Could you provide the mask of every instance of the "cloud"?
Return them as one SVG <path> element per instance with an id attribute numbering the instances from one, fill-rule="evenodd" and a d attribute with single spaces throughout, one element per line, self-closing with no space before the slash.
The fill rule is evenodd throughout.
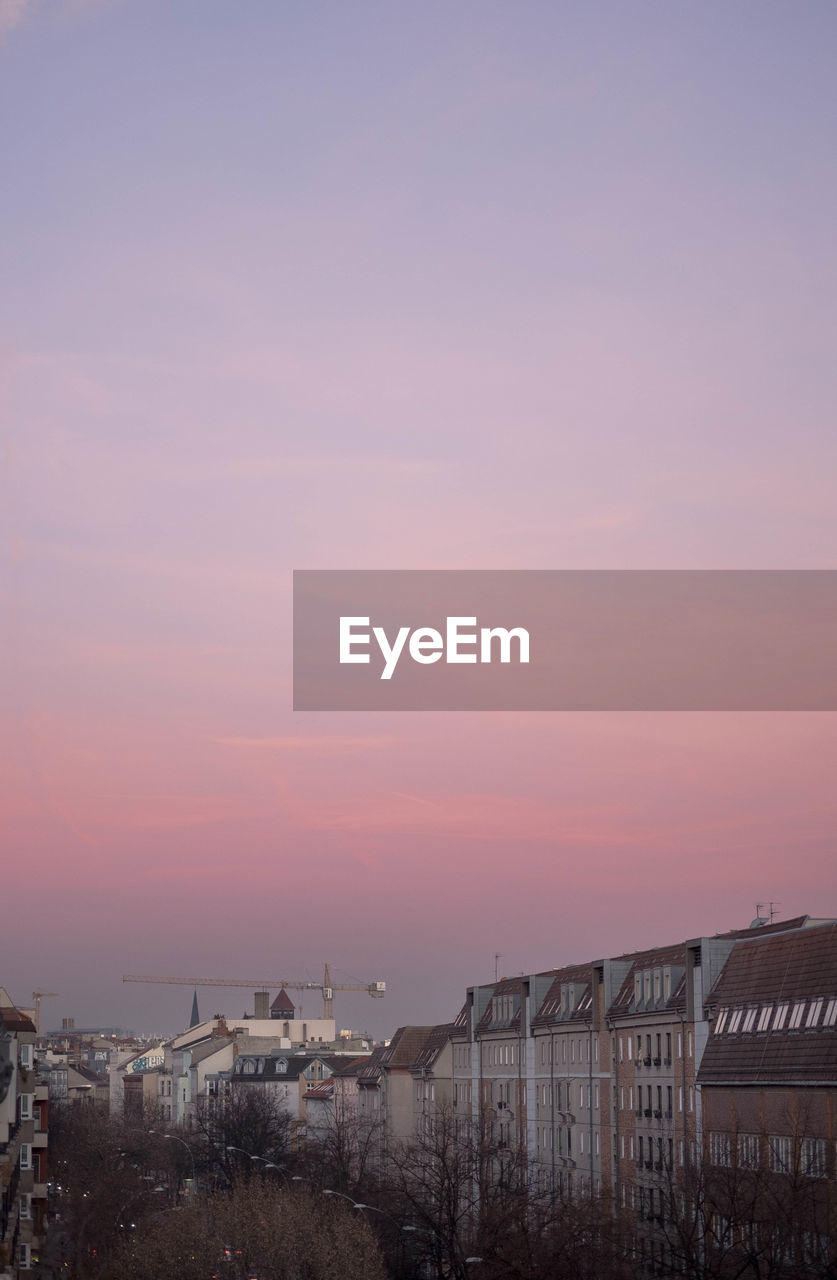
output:
<path id="1" fill-rule="evenodd" d="M 0 0 L 0 44 L 2 44 L 7 34 L 19 25 L 34 7 L 36 0 Z"/>

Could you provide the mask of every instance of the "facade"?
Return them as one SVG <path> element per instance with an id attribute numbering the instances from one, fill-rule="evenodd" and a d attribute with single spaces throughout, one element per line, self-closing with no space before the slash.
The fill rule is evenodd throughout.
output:
<path id="1" fill-rule="evenodd" d="M 708 1000 L 711 1032 L 697 1075 L 703 1115 L 703 1159 L 709 1172 L 706 1192 L 713 1231 L 712 1247 L 735 1256 L 759 1256 L 774 1265 L 791 1265 L 800 1273 L 834 1264 L 837 1222 L 837 923 L 763 938 L 733 950 Z"/>
<path id="2" fill-rule="evenodd" d="M 37 1080 L 35 1049 L 36 1036 L 34 1023 L 15 1006 L 4 989 L 0 986 L 0 1277 L 15 1277 L 27 1273 L 36 1265 L 46 1226 L 48 1135 L 48 1087 Z"/>
<path id="3" fill-rule="evenodd" d="M 458 1020 L 437 1028 L 401 1028 L 388 1049 L 377 1051 L 359 1077 L 360 1107 L 379 1117 L 390 1139 L 407 1136 L 408 1124 L 400 1077 L 406 1069 L 413 1081 L 411 1128 L 415 1138 L 432 1131 L 444 1109 L 490 1148 L 497 1179 L 513 1161 L 529 1180 L 556 1197 L 598 1194 L 633 1220 L 638 1274 L 669 1274 L 683 1265 L 684 1240 L 695 1226 L 679 1220 L 677 1187 L 699 1187 L 702 1247 L 741 1251 L 744 1222 L 763 1212 L 761 1247 L 770 1265 L 814 1266 L 837 1252 L 837 923 L 804 917 L 739 930 L 471 988 Z M 730 1201 L 730 1173 L 760 1174 L 761 1210 L 754 1192 L 745 1208 Z M 775 1220 L 793 1184 L 796 1201 L 784 1239 Z M 752 1226 L 747 1226 L 747 1248 L 755 1248 Z"/>

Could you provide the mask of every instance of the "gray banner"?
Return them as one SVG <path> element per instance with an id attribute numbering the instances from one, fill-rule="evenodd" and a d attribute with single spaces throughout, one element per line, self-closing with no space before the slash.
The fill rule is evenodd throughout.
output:
<path id="1" fill-rule="evenodd" d="M 294 572 L 294 709 L 301 710 L 837 710 L 837 571 L 303 571 Z"/>

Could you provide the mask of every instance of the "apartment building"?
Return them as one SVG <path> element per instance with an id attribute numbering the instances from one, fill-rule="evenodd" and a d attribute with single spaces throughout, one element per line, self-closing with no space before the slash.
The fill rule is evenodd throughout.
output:
<path id="1" fill-rule="evenodd" d="M 412 1130 L 417 1137 L 429 1130 L 444 1107 L 494 1148 L 498 1177 L 512 1158 L 541 1186 L 562 1197 L 593 1190 L 635 1216 L 638 1268 L 660 1274 L 676 1265 L 671 1216 L 672 1186 L 690 1170 L 703 1170 L 708 1159 L 735 1166 L 739 1147 L 748 1159 L 821 1184 L 805 1219 L 809 1255 L 823 1254 L 828 1223 L 834 1223 L 835 1140 L 837 1136 L 837 924 L 803 916 L 780 923 L 755 922 L 753 927 L 470 988 L 460 1017 L 443 1027 L 400 1029 L 388 1058 L 408 1063 L 413 1082 Z M 396 1082 L 382 1052 L 369 1063 L 382 1119 L 390 1126 Z M 403 1106 L 395 1125 L 404 1134 Z"/>
<path id="2" fill-rule="evenodd" d="M 733 949 L 707 1000 L 711 1032 L 696 1075 L 703 1113 L 703 1158 L 709 1173 L 710 1214 L 715 1226 L 713 1247 L 733 1253 L 759 1254 L 773 1265 L 791 1265 L 801 1274 L 837 1262 L 837 926 L 834 922 L 763 937 Z"/>
<path id="3" fill-rule="evenodd" d="M 46 1227 L 48 1131 L 48 1086 L 37 1081 L 35 1051 L 36 1033 L 33 1021 L 13 1003 L 4 988 L 0 987 L 0 1277 L 16 1277 L 29 1272 L 37 1262 Z"/>

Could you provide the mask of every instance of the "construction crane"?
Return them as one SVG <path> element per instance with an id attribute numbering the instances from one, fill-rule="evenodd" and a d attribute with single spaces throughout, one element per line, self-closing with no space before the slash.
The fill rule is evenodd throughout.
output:
<path id="1" fill-rule="evenodd" d="M 59 993 L 36 990 L 38 991 L 33 991 L 32 996 L 34 1004 L 36 1034 L 40 1035 L 41 1028 L 40 1024 L 41 1002 L 42 998 L 48 998 L 57 997 Z"/>
<path id="2" fill-rule="evenodd" d="M 324 1020 L 334 1020 L 333 991 L 366 991 L 372 998 L 382 998 L 386 990 L 386 983 L 382 981 L 348 984 L 331 984 L 329 964 L 325 963 L 322 982 L 293 979 L 255 979 L 159 976 L 139 975 L 123 975 L 123 982 L 162 983 L 197 986 L 246 987 L 258 992 L 284 988 L 302 991 L 309 990 L 318 990 L 322 992 L 323 1009 L 322 1016 Z"/>

